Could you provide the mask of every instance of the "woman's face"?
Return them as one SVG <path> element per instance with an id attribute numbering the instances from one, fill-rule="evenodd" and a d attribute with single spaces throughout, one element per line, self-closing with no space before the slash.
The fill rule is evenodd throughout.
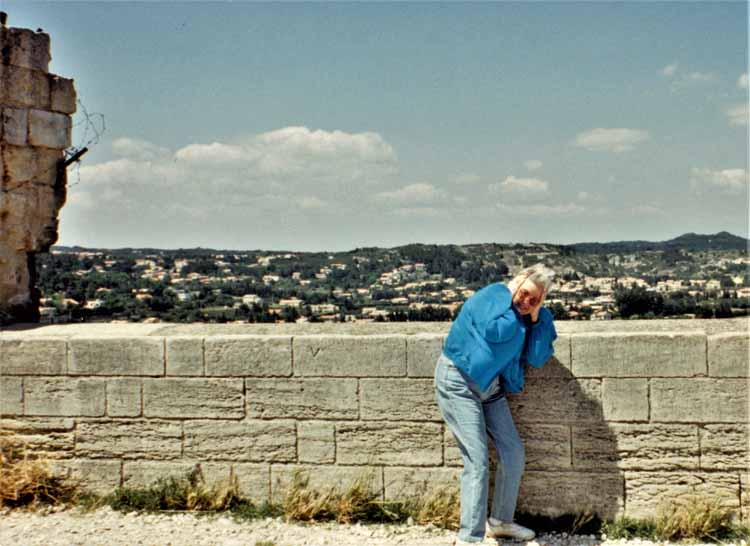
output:
<path id="1" fill-rule="evenodd" d="M 526 279 L 516 290 L 513 296 L 513 303 L 516 307 L 521 315 L 525 315 L 530 314 L 533 309 L 539 304 L 543 296 L 543 289 L 530 280 Z"/>

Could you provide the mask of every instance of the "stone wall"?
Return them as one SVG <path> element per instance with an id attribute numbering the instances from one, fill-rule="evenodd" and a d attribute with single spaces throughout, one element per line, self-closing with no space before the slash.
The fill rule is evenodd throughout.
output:
<path id="1" fill-rule="evenodd" d="M 72 80 L 47 73 L 50 60 L 50 40 L 47 34 L 24 29 L 1 27 L 0 33 L 0 313 L 19 321 L 38 321 L 38 294 L 35 288 L 34 258 L 35 252 L 45 252 L 57 239 L 58 213 L 65 200 L 66 185 L 65 170 L 61 165 L 65 150 L 71 143 L 71 115 L 76 110 L 76 98 Z"/>
<path id="2" fill-rule="evenodd" d="M 62 325 L 0 332 L 0 434 L 7 440 L 26 443 L 34 454 L 48 458 L 55 470 L 71 472 L 96 491 L 149 482 L 158 477 L 185 472 L 199 462 L 210 479 L 226 477 L 232 468 L 245 494 L 257 499 L 278 499 L 295 468 L 310 470 L 313 484 L 343 483 L 367 470 L 374 472 L 376 489 L 387 499 L 402 497 L 420 486 L 456 483 L 461 469 L 460 455 L 434 403 L 432 373 L 448 325 L 425 327 L 424 333 L 384 333 L 374 325 L 358 334 L 312 334 L 306 328 L 279 328 L 277 335 L 268 334 L 269 328 L 142 325 Z M 704 326 L 712 321 L 679 321 L 693 325 L 692 330 L 670 331 L 670 321 L 646 321 L 646 330 L 623 321 L 600 332 L 584 323 L 560 323 L 555 357 L 543 369 L 529 371 L 525 393 L 512 396 L 512 409 L 527 448 L 527 467 L 522 486 L 519 510 L 550 515 L 594 510 L 603 515 L 650 516 L 661 501 L 696 490 L 720 497 L 725 505 L 747 519 L 750 496 L 748 453 L 748 321 L 734 321 L 729 331 L 713 332 Z"/>

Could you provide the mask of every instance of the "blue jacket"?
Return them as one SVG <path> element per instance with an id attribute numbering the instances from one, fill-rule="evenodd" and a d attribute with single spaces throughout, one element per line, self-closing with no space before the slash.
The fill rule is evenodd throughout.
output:
<path id="1" fill-rule="evenodd" d="M 483 288 L 466 300 L 447 337 L 443 351 L 459 369 L 469 376 L 482 390 L 486 390 L 500 374 L 503 379 L 503 385 L 508 392 L 522 392 L 524 385 L 524 365 L 528 363 L 535 367 L 541 367 L 553 354 L 552 343 L 557 337 L 550 311 L 543 307 L 540 311 L 537 323 L 527 326 L 523 318 L 512 304 L 512 295 L 505 285 L 497 283 Z"/>

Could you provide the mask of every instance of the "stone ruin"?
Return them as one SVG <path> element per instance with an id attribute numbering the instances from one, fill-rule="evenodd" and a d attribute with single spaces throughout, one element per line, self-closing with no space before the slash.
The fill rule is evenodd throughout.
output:
<path id="1" fill-rule="evenodd" d="M 0 13 L 0 177 L 0 324 L 3 318 L 15 322 L 36 322 L 39 318 L 39 293 L 35 286 L 35 253 L 48 251 L 58 238 L 58 213 L 66 198 L 65 150 L 71 146 L 71 115 L 76 111 L 76 96 L 72 79 L 63 78 L 49 73 L 48 68 L 51 59 L 49 35 L 43 32 L 5 26 L 6 14 Z"/>

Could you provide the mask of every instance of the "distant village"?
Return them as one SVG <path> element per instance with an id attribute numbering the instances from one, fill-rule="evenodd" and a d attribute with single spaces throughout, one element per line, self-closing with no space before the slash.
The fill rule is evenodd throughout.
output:
<path id="1" fill-rule="evenodd" d="M 360 249 L 350 252 L 329 253 L 212 251 L 203 249 L 170 251 L 141 249 L 107 250 L 56 248 L 37 262 L 42 322 L 117 320 L 149 322 L 350 322 L 357 321 L 452 320 L 466 299 L 487 283 L 508 281 L 516 271 L 531 263 L 544 262 L 559 273 L 545 303 L 560 320 L 602 320 L 664 316 L 717 317 L 746 315 L 750 298 L 750 257 L 742 250 L 688 250 L 672 249 L 621 253 L 583 253 L 555 245 L 486 245 L 410 245 L 393 249 Z"/>

